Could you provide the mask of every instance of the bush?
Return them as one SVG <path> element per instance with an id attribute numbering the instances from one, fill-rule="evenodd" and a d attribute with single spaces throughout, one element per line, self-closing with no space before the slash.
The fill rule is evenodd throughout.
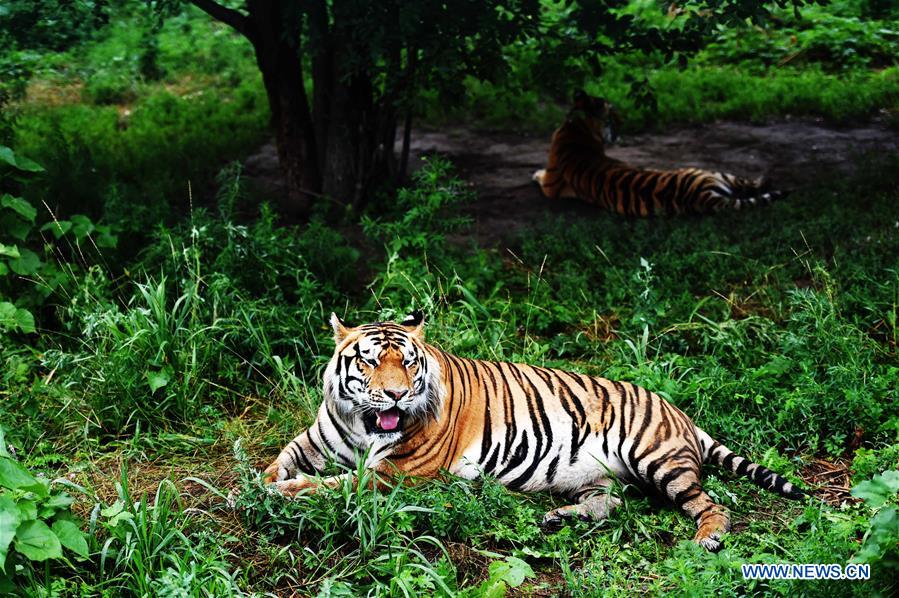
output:
<path id="1" fill-rule="evenodd" d="M 856 485 L 852 490 L 853 496 L 863 499 L 867 505 L 874 513 L 864 537 L 862 547 L 853 558 L 854 562 L 867 563 L 874 567 L 895 571 L 899 570 L 899 512 L 897 508 L 899 493 L 899 470 L 887 470 L 869 480 Z"/>
<path id="2" fill-rule="evenodd" d="M 0 428 L 0 590 L 10 594 L 22 578 L 28 579 L 38 576 L 33 563 L 55 560 L 67 560 L 64 555 L 81 560 L 88 558 L 88 541 L 71 512 L 71 507 L 75 499 L 44 478 L 37 478 L 16 461 L 8 452 L 3 428 Z"/>

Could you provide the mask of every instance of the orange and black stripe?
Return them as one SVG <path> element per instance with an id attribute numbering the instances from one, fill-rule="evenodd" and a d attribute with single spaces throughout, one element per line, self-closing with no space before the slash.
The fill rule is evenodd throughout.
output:
<path id="1" fill-rule="evenodd" d="M 654 393 L 636 385 L 561 370 L 514 363 L 474 360 L 449 354 L 411 334 L 406 326 L 387 322 L 357 327 L 337 352 L 326 372 L 325 397 L 316 422 L 287 446 L 268 471 L 277 480 L 299 473 L 319 473 L 330 459 L 353 466 L 355 456 L 370 448 L 369 460 L 374 468 L 385 473 L 400 471 L 415 477 L 436 477 L 442 469 L 468 478 L 486 474 L 511 488 L 524 491 L 550 491 L 569 495 L 576 503 L 587 503 L 610 475 L 663 496 L 696 520 L 699 528 L 696 539 L 708 547 L 718 546 L 717 537 L 729 527 L 728 514 L 701 489 L 700 470 L 705 462 L 720 465 L 769 490 L 790 498 L 800 498 L 804 494 L 781 476 L 735 454 L 697 427 L 687 415 Z M 362 357 L 357 345 L 365 338 L 377 338 L 385 356 L 397 342 L 414 348 L 415 388 L 427 394 L 429 409 L 424 416 L 411 418 L 401 434 L 388 443 L 371 442 L 353 413 L 333 408 L 342 395 L 349 396 L 352 385 L 367 384 L 353 363 Z"/>
<path id="2" fill-rule="evenodd" d="M 575 94 L 574 107 L 565 122 L 553 135 L 546 168 L 535 173 L 534 177 L 547 199 L 576 198 L 626 216 L 646 217 L 656 215 L 707 214 L 729 209 L 737 209 L 766 204 L 785 196 L 785 192 L 766 189 L 762 181 L 743 178 L 730 174 L 694 168 L 667 170 L 640 169 L 605 155 L 606 136 L 614 120 L 612 107 L 608 102 L 580 91 Z"/>

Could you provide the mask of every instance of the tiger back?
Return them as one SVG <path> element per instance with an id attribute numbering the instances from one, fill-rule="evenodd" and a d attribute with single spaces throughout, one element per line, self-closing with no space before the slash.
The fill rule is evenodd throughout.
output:
<path id="1" fill-rule="evenodd" d="M 769 203 L 786 195 L 781 191 L 767 191 L 762 179 L 752 180 L 730 174 L 694 168 L 667 170 L 641 169 L 605 155 L 605 143 L 611 142 L 615 116 L 612 106 L 606 101 L 579 91 L 575 93 L 574 105 L 565 122 L 553 135 L 546 168 L 536 171 L 532 177 L 539 185 L 544 196 L 549 199 L 576 198 L 622 215 L 643 217 L 657 215 L 708 214 L 728 209 L 736 209 Z"/>
<path id="2" fill-rule="evenodd" d="M 337 347 L 324 373 L 323 400 L 315 423 L 289 443 L 265 472 L 265 478 L 288 496 L 317 488 L 320 484 L 335 485 L 352 473 L 323 479 L 318 476 L 332 460 L 354 470 L 364 454 L 367 467 L 387 476 L 402 473 L 417 477 L 435 477 L 443 470 L 467 479 L 488 475 L 510 488 L 527 492 L 546 491 L 570 497 L 571 503 L 546 513 L 543 524 L 555 525 L 571 517 L 602 519 L 621 502 L 610 491 L 616 478 L 667 498 L 696 521 L 698 530 L 694 539 L 708 549 L 716 549 L 730 524 L 727 511 L 705 494 L 699 478 L 702 463 L 716 463 L 747 477 L 760 486 L 793 499 L 803 494 L 780 476 L 733 453 L 694 424 L 688 416 L 656 394 L 632 384 L 555 369 L 457 357 L 425 342 L 421 315 L 413 316 L 401 323 L 381 322 L 350 328 L 332 314 Z"/>

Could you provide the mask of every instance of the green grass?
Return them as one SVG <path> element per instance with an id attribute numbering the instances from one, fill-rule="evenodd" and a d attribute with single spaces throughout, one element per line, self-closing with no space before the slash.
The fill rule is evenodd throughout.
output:
<path id="1" fill-rule="evenodd" d="M 14 119 L 12 146 L 45 166 L 49 174 L 23 192 L 37 206 L 43 199 L 61 218 L 79 212 L 99 221 L 114 222 L 123 234 L 122 252 L 130 258 L 147 238 L 147 228 L 187 213 L 192 203 L 200 206 L 214 199 L 208 191 L 221 164 L 245 156 L 267 139 L 268 105 L 250 44 L 229 29 L 214 23 L 192 7 L 170 18 L 157 34 L 151 27 L 153 20 L 144 10 L 115 9 L 110 24 L 90 40 L 58 53 L 12 53 L 12 60 L 27 61 L 33 73 L 25 96 L 8 108 Z M 146 65 L 148 48 L 153 48 L 153 65 Z M 50 220 L 50 214 L 41 209 L 41 220 Z"/>

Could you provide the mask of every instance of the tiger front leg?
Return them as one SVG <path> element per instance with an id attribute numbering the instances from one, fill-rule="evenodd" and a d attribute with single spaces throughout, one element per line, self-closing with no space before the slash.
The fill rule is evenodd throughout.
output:
<path id="1" fill-rule="evenodd" d="M 278 483 L 295 477 L 299 479 L 304 474 L 314 474 L 322 471 L 327 461 L 324 455 L 319 452 L 309 438 L 307 430 L 295 438 L 283 449 L 275 460 L 263 472 L 263 482 L 268 483 Z"/>
<path id="2" fill-rule="evenodd" d="M 543 520 L 543 525 L 547 527 L 555 527 L 561 525 L 563 521 L 577 517 L 583 520 L 589 520 L 600 521 L 606 519 L 614 508 L 621 504 L 621 500 L 611 494 L 612 479 L 603 478 L 591 485 L 581 489 L 572 494 L 575 504 L 566 505 L 547 512 Z"/>
<path id="3" fill-rule="evenodd" d="M 351 479 L 355 480 L 355 474 L 344 474 L 322 478 L 318 478 L 299 473 L 297 477 L 274 482 L 274 487 L 281 493 L 288 497 L 292 497 L 302 494 L 309 494 L 314 493 L 323 487 L 336 488 L 342 484 L 344 480 Z"/>
<path id="4" fill-rule="evenodd" d="M 309 494 L 315 492 L 323 487 L 337 488 L 349 480 L 355 491 L 361 479 L 354 473 L 345 473 L 340 475 L 325 477 L 317 477 L 303 474 L 299 474 L 295 478 L 274 482 L 274 486 L 283 494 L 290 497 L 303 493 Z M 362 475 L 363 484 L 367 484 L 371 488 L 376 488 L 381 491 L 388 491 L 392 489 L 397 471 L 390 463 L 382 462 L 372 466 L 367 475 Z"/>

